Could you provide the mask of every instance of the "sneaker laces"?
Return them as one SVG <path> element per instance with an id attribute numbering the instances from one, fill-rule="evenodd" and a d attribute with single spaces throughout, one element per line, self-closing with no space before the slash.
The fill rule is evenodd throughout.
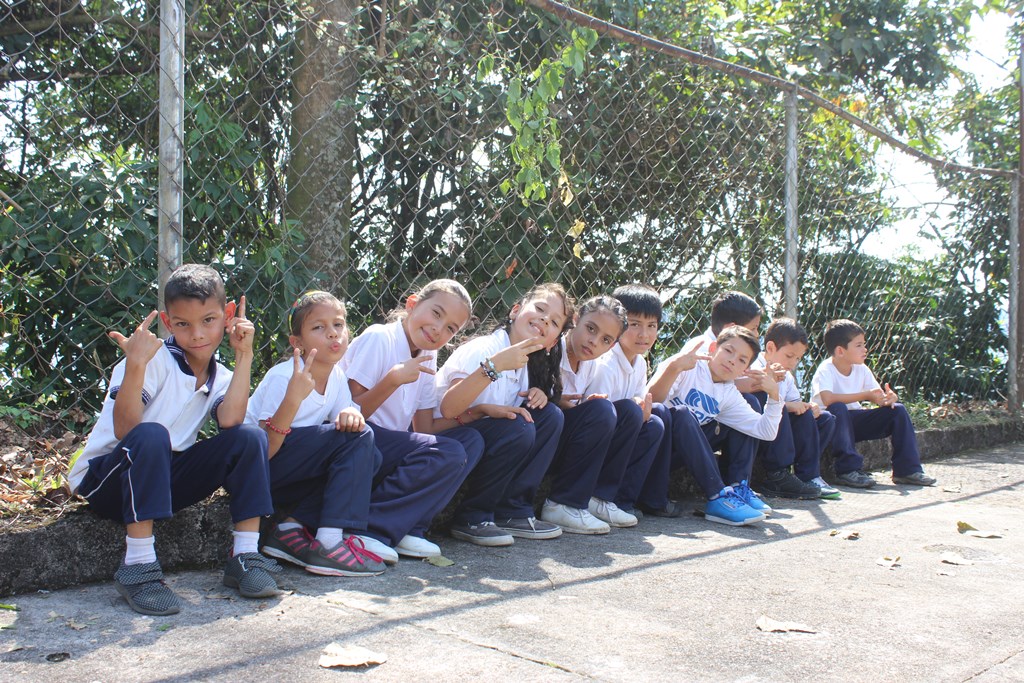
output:
<path id="1" fill-rule="evenodd" d="M 360 561 L 364 558 L 375 562 L 382 563 L 383 559 L 378 555 L 367 549 L 362 540 L 357 535 L 353 534 L 344 540 L 342 544 Z"/>
<path id="2" fill-rule="evenodd" d="M 738 484 L 732 487 L 734 495 L 740 498 L 746 505 L 754 495 L 753 490 L 747 485 L 747 481 L 743 480 Z"/>

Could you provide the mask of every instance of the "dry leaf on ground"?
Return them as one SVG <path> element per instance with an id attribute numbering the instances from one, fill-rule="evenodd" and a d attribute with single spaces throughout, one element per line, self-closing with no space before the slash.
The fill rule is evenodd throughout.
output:
<path id="1" fill-rule="evenodd" d="M 957 523 L 958 533 L 979 538 L 1002 538 L 1002 535 L 994 532 L 979 530 L 967 522 L 959 521 Z"/>
<path id="2" fill-rule="evenodd" d="M 948 551 L 940 554 L 939 560 L 944 563 L 955 565 L 973 565 L 975 561 L 967 559 L 955 552 Z"/>
<path id="3" fill-rule="evenodd" d="M 876 559 L 876 564 L 885 567 L 889 569 L 894 569 L 900 566 L 899 562 L 900 556 L 891 557 L 884 557 Z"/>
<path id="4" fill-rule="evenodd" d="M 847 531 L 843 532 L 837 529 L 833 529 L 830 533 L 830 536 L 835 536 L 839 535 L 845 540 L 858 540 L 860 537 L 860 533 L 857 531 Z"/>
<path id="5" fill-rule="evenodd" d="M 357 645 L 341 645 L 337 643 L 331 643 L 324 650 L 319 659 L 319 666 L 323 668 L 348 667 L 358 667 L 385 663 L 387 659 L 386 655 L 374 652 Z"/>
<path id="6" fill-rule="evenodd" d="M 765 615 L 761 615 L 756 622 L 756 628 L 761 631 L 766 632 L 790 632 L 817 633 L 817 631 L 803 624 L 795 622 L 788 622 L 778 621 L 770 618 Z"/>
<path id="7" fill-rule="evenodd" d="M 435 566 L 442 567 L 454 566 L 455 562 L 443 556 L 434 556 L 432 557 L 425 558 L 425 561 Z"/>

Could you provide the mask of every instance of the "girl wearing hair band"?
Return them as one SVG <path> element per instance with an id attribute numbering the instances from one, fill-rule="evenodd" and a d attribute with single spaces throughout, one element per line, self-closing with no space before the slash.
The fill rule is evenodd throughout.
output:
<path id="1" fill-rule="evenodd" d="M 628 527 L 636 525 L 638 521 L 634 515 L 618 508 L 614 501 L 631 456 L 632 448 L 643 422 L 643 410 L 633 400 L 609 401 L 607 395 L 587 391 L 593 381 L 597 358 L 611 349 L 626 328 L 626 311 L 618 300 L 607 296 L 598 296 L 587 300 L 578 310 L 574 327 L 562 340 L 561 376 L 564 392 L 559 403 L 565 414 L 565 422 L 552 472 L 552 486 L 542 510 L 542 519 L 560 525 L 566 532 L 582 534 L 606 534 L 611 526 Z"/>
<path id="2" fill-rule="evenodd" d="M 557 400 L 561 391 L 557 368 L 560 356 L 558 340 L 572 316 L 572 302 L 560 285 L 551 283 L 535 287 L 513 306 L 506 321 L 490 335 L 478 337 L 457 348 L 438 374 L 436 384 L 440 400 L 436 415 L 454 419 L 482 434 L 485 446 L 484 455 L 467 480 L 466 494 L 455 513 L 451 534 L 458 539 L 484 546 L 510 546 L 516 538 L 551 539 L 561 535 L 560 527 L 536 519 L 532 500 L 552 459 L 564 417 L 550 400 Z"/>
<path id="3" fill-rule="evenodd" d="M 363 536 L 364 543 L 388 562 L 396 562 L 399 555 L 420 558 L 440 555 L 440 548 L 424 537 L 432 519 L 446 505 L 483 453 L 483 438 L 474 430 L 461 428 L 455 420 L 435 419 L 436 396 L 433 379 L 436 372 L 436 352 L 470 321 L 472 301 L 464 286 L 450 279 L 434 280 L 407 298 L 404 309 L 393 314 L 390 324 L 369 326 L 353 343 L 342 361 L 354 399 L 373 429 L 382 464 L 371 495 L 368 530 Z M 443 436 L 434 435 L 448 428 Z"/>
<path id="4" fill-rule="evenodd" d="M 271 493 L 275 508 L 293 508 L 289 516 L 264 539 L 263 553 L 303 567 L 309 572 L 326 575 L 352 576 L 380 574 L 386 567 L 379 556 L 366 550 L 357 535 L 344 536 L 345 530 L 362 532 L 366 527 L 372 477 L 379 463 L 374 445 L 374 437 L 351 398 L 344 373 L 337 365 L 349 345 L 345 306 L 328 292 L 314 291 L 302 295 L 292 307 L 289 318 L 292 357 L 270 369 L 249 400 L 246 421 L 267 429 Z M 316 529 L 315 539 L 307 530 Z"/>

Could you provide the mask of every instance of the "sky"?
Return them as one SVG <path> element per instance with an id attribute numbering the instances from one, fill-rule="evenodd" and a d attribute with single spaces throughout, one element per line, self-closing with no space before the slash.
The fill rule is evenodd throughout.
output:
<path id="1" fill-rule="evenodd" d="M 864 250 L 875 256 L 889 258 L 893 255 L 892 244 L 900 244 L 922 258 L 934 256 L 941 250 L 938 242 L 920 238 L 921 225 L 927 222 L 926 213 L 945 199 L 945 195 L 937 189 L 929 166 L 885 145 L 879 152 L 879 167 L 891 169 L 892 181 L 888 194 L 896 199 L 897 205 L 914 211 L 906 220 L 896 224 L 889 235 L 883 235 L 881 239 L 869 240 Z M 1007 44 L 1012 18 L 1009 14 L 992 12 L 972 25 L 972 51 L 960 64 L 977 77 L 981 86 L 990 89 L 1005 84 L 1013 75 L 1015 56 L 1010 55 Z M 953 158 L 953 161 L 967 162 L 969 160 Z"/>

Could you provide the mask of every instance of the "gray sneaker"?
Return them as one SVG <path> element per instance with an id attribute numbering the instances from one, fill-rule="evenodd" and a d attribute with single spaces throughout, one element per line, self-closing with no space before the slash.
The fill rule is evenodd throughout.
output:
<path id="1" fill-rule="evenodd" d="M 453 524 L 450 530 L 450 534 L 454 538 L 482 546 L 491 547 L 507 546 L 514 544 L 514 538 L 509 532 L 496 526 L 493 521 L 484 521 L 477 524 Z"/>
<path id="2" fill-rule="evenodd" d="M 250 552 L 232 556 L 228 561 L 224 569 L 223 582 L 225 586 L 238 589 L 241 596 L 248 598 L 266 598 L 275 596 L 280 594 L 277 584 L 270 572 L 280 572 L 281 568 L 275 561 L 259 553 Z"/>
<path id="3" fill-rule="evenodd" d="M 131 608 L 138 613 L 155 616 L 164 616 L 178 613 L 180 609 L 180 601 L 171 589 L 164 583 L 162 570 L 158 562 L 128 565 L 122 564 L 114 576 L 116 589 L 126 600 Z"/>
<path id="4" fill-rule="evenodd" d="M 836 480 L 838 484 L 856 488 L 870 488 L 875 486 L 876 482 L 874 478 L 867 474 L 859 470 L 836 475 Z"/>
<path id="5" fill-rule="evenodd" d="M 917 471 L 906 475 L 898 476 L 894 474 L 892 477 L 892 481 L 897 484 L 924 486 L 931 486 L 935 484 L 937 480 L 921 471 Z"/>
<path id="6" fill-rule="evenodd" d="M 538 540 L 553 539 L 562 535 L 562 529 L 558 525 L 539 520 L 534 517 L 526 518 L 510 518 L 496 523 L 499 528 L 514 537 Z"/>

